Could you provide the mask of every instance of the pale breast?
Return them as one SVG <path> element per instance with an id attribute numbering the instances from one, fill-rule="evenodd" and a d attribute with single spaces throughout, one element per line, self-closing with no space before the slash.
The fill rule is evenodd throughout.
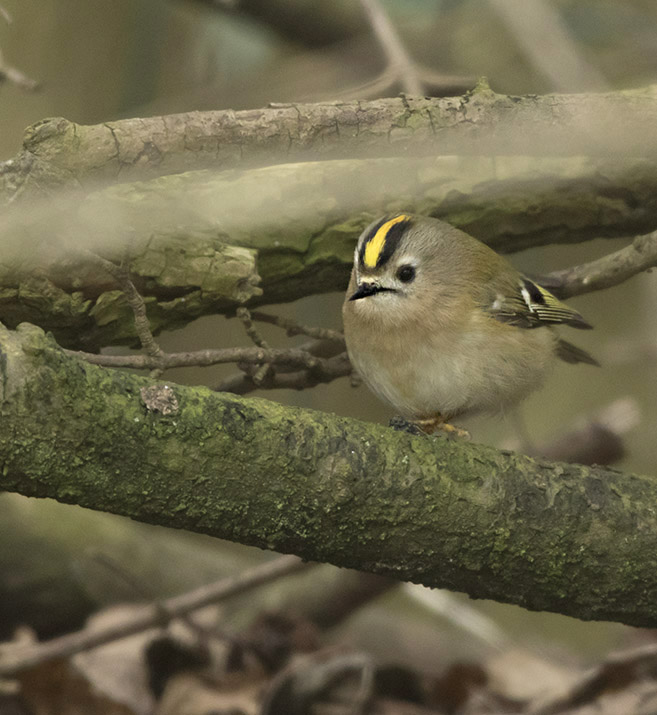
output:
<path id="1" fill-rule="evenodd" d="M 554 362 L 554 336 L 549 329 L 524 330 L 510 326 L 501 326 L 485 317 L 475 318 L 472 325 L 458 331 L 434 330 L 419 336 L 402 329 L 349 346 L 350 354 L 356 368 L 370 388 L 405 417 L 417 419 L 440 413 L 447 418 L 466 413 L 497 412 L 519 401 L 541 384 Z"/>

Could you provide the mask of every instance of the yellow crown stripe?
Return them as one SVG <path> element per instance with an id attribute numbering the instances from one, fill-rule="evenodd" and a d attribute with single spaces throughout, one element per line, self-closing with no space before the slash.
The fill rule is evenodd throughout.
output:
<path id="1" fill-rule="evenodd" d="M 365 266 L 372 268 L 376 267 L 377 261 L 384 247 L 386 237 L 390 229 L 396 224 L 409 219 L 409 216 L 402 214 L 383 224 L 372 238 L 367 243 L 363 259 Z"/>

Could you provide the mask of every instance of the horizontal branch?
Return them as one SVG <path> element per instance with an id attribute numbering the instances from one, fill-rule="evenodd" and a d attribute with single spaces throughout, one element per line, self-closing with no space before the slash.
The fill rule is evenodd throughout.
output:
<path id="1" fill-rule="evenodd" d="M 237 3 L 232 0 L 197 0 L 195 1 L 225 12 L 233 11 L 250 17 L 261 22 L 281 35 L 297 44 L 302 44 L 315 49 L 322 46 L 342 41 L 367 30 L 364 18 L 357 5 L 351 0 L 334 0 L 329 4 L 317 3 L 312 0 L 296 0 L 293 5 L 285 0 L 241 0 Z"/>
<path id="2" fill-rule="evenodd" d="M 79 357 L 92 364 L 116 368 L 147 369 L 166 369 L 184 367 L 204 367 L 213 365 L 239 362 L 248 364 L 259 365 L 267 363 L 307 369 L 321 369 L 325 361 L 301 349 L 266 349 L 254 347 L 245 348 L 210 349 L 178 353 L 163 353 L 157 356 L 146 354 L 120 355 L 107 355 L 65 350 L 67 354 Z"/>
<path id="3" fill-rule="evenodd" d="M 15 205 L 4 213 L 0 234 L 0 320 L 12 327 L 26 320 L 52 331 L 64 346 L 92 351 L 103 345 L 136 343 L 133 310 L 108 274 L 89 259 L 89 250 L 119 262 L 128 251 L 131 278 L 144 299 L 153 333 L 180 326 L 200 316 L 234 311 L 237 306 L 284 302 L 315 293 L 345 289 L 357 236 L 367 224 L 386 211 L 399 210 L 439 216 L 503 252 L 558 242 L 573 242 L 599 237 L 623 237 L 651 231 L 657 227 L 657 172 L 653 161 L 595 161 L 584 158 L 540 160 L 534 157 L 446 158 L 336 161 L 279 166 L 243 172 L 194 172 L 99 190 L 82 201 L 63 192 L 51 200 Z"/>
<path id="4" fill-rule="evenodd" d="M 244 543 L 453 590 L 586 619 L 616 620 L 639 626 L 657 626 L 657 486 L 654 479 L 606 469 L 545 462 L 475 444 L 413 436 L 337 416 L 194 388 L 168 385 L 130 374 L 90 365 L 64 353 L 40 329 L 26 325 L 16 332 L 1 329 L 0 488 L 32 496 L 48 497 L 167 526 L 188 529 Z M 175 397 L 165 414 L 151 408 L 158 389 Z"/>
<path id="5" fill-rule="evenodd" d="M 63 185 L 88 188 L 99 180 L 124 182 L 203 168 L 222 169 L 331 159 L 441 155 L 528 155 L 561 156 L 571 155 L 652 157 L 657 151 L 657 93 L 654 88 L 591 94 L 508 96 L 494 93 L 484 83 L 465 95 L 448 98 L 403 97 L 368 101 L 272 105 L 263 109 L 213 111 L 121 120 L 89 126 L 79 125 L 62 118 L 46 119 L 27 129 L 21 154 L 0 166 L 0 202 Z"/>

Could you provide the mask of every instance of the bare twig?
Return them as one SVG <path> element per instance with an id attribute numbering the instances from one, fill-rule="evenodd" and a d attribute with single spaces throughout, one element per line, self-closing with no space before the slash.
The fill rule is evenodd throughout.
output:
<path id="1" fill-rule="evenodd" d="M 404 92 L 416 96 L 422 94 L 422 85 L 415 66 L 407 52 L 394 26 L 378 0 L 359 0 L 366 14 L 375 36 L 385 55 L 387 60 L 388 69 L 398 78 Z"/>
<path id="2" fill-rule="evenodd" d="M 336 379 L 350 375 L 353 369 L 346 353 L 342 353 L 339 355 L 322 361 L 313 369 L 284 373 L 279 371 L 266 385 L 257 385 L 248 375 L 238 374 L 226 378 L 213 388 L 216 391 L 222 391 L 242 395 L 250 393 L 261 387 L 269 389 L 289 389 L 300 390 L 310 388 L 320 384 L 329 383 Z"/>
<path id="3" fill-rule="evenodd" d="M 26 90 L 31 91 L 36 90 L 39 86 L 38 82 L 28 77 L 22 72 L 16 68 L 6 64 L 0 48 L 0 81 L 6 80 Z M 0 4 L 0 15 L 9 26 L 13 21 L 11 16 L 4 6 Z"/>
<path id="4" fill-rule="evenodd" d="M 619 461 L 626 454 L 623 436 L 636 427 L 640 420 L 640 410 L 636 400 L 626 397 L 615 401 L 588 420 L 581 420 L 565 433 L 559 435 L 549 442 L 538 446 L 530 456 L 539 456 L 545 459 L 592 465 L 606 465 Z"/>
<path id="5" fill-rule="evenodd" d="M 586 89 L 608 89 L 608 83 L 600 71 L 586 60 L 577 43 L 553 2 L 542 0 L 489 0 L 491 5 L 499 15 L 533 67 L 548 80 L 553 90 L 562 91 L 576 91 Z"/>
<path id="6" fill-rule="evenodd" d="M 125 262 L 120 266 L 90 251 L 85 251 L 85 254 L 112 276 L 116 280 L 124 294 L 129 305 L 133 312 L 135 328 L 142 346 L 152 360 L 151 369 L 160 371 L 162 367 L 159 362 L 165 354 L 153 337 L 144 301 L 141 295 L 130 278 L 129 272 L 125 266 Z"/>
<path id="7" fill-rule="evenodd" d="M 5 80 L 19 87 L 28 91 L 34 91 L 38 89 L 40 85 L 38 81 L 32 79 L 16 68 L 5 64 L 0 64 L 0 80 Z"/>
<path id="8" fill-rule="evenodd" d="M 262 337 L 253 323 L 252 316 L 247 307 L 241 307 L 237 309 L 236 314 L 243 324 L 247 334 L 256 346 L 265 349 L 269 349 L 269 345 Z M 244 371 L 252 379 L 254 384 L 259 387 L 263 387 L 271 381 L 275 375 L 275 371 L 271 363 L 266 363 L 254 369 L 251 365 L 244 366 Z"/>
<path id="9" fill-rule="evenodd" d="M 538 279 L 540 283 L 554 292 L 557 296 L 566 298 L 605 289 L 619 284 L 641 272 L 647 271 L 657 266 L 657 231 L 638 237 L 628 246 L 594 261 L 551 273 Z"/>
<path id="10" fill-rule="evenodd" d="M 263 364 L 268 362 L 308 369 L 315 369 L 321 365 L 322 359 L 313 356 L 304 350 L 294 349 L 230 348 L 224 349 L 209 349 L 189 352 L 173 353 L 164 353 L 159 357 L 148 355 L 108 355 L 89 353 L 78 351 L 64 350 L 67 354 L 79 357 L 90 363 L 107 367 L 115 367 L 137 369 L 167 369 L 177 367 L 203 367 L 217 364 L 234 363 Z"/>
<path id="11" fill-rule="evenodd" d="M 313 566 L 294 556 L 284 556 L 211 584 L 154 604 L 137 607 L 119 621 L 103 627 L 90 627 L 41 643 L 25 646 L 8 645 L 0 648 L 0 676 L 10 676 L 44 662 L 57 658 L 64 658 L 148 629 L 162 625 L 163 621 L 174 619 L 206 606 L 235 596 L 279 578 Z"/>
<path id="12" fill-rule="evenodd" d="M 326 340 L 335 342 L 344 345 L 344 335 L 340 331 L 303 325 L 293 320 L 284 318 L 266 313 L 261 311 L 251 311 L 251 317 L 255 320 L 275 325 L 285 330 L 288 336 L 305 335 L 320 340 Z"/>
<path id="13" fill-rule="evenodd" d="M 254 325 L 251 312 L 245 307 L 239 307 L 236 312 L 236 314 L 243 324 L 247 334 L 254 344 L 259 347 L 265 349 L 269 349 L 269 346 L 259 333 Z"/>
<path id="14" fill-rule="evenodd" d="M 495 621 L 456 595 L 444 590 L 429 589 L 417 584 L 406 583 L 403 587 L 406 594 L 414 600 L 460 629 L 468 633 L 484 643 L 498 650 L 503 650 L 509 646 L 511 639 Z"/>
<path id="15" fill-rule="evenodd" d="M 630 674 L 642 666 L 657 664 L 657 644 L 653 643 L 628 650 L 610 654 L 597 666 L 587 671 L 569 688 L 567 692 L 539 703 L 528 710 L 529 715 L 554 715 L 591 701 L 612 683 L 618 680 L 619 672 L 623 672 L 622 682 L 626 683 Z"/>
<path id="16" fill-rule="evenodd" d="M 352 369 L 346 354 L 343 334 L 338 331 L 301 325 L 295 321 L 258 311 L 251 311 L 241 306 L 236 312 L 252 341 L 256 344 L 256 348 L 242 348 L 212 349 L 178 353 L 164 353 L 141 355 L 108 355 L 66 350 L 67 354 L 79 357 L 93 364 L 117 368 L 163 370 L 176 367 L 201 367 L 236 362 L 246 374 L 234 375 L 222 381 L 216 390 L 244 394 L 259 388 L 278 389 L 302 389 L 333 380 L 350 374 Z M 290 336 L 303 334 L 316 338 L 296 348 L 282 349 L 270 348 L 253 324 L 254 320 L 275 325 L 285 330 Z M 94 260 L 112 275 L 128 290 L 127 278 L 115 264 L 93 254 Z M 134 304 L 138 311 L 141 297 L 130 281 L 138 302 Z M 148 338 L 148 334 L 142 334 L 142 345 Z M 138 317 L 146 319 L 145 310 Z M 277 374 L 274 365 L 284 374 Z"/>
<path id="17" fill-rule="evenodd" d="M 362 99 L 384 96 L 397 85 L 406 94 L 417 96 L 424 94 L 428 90 L 440 93 L 464 91 L 474 86 L 476 81 L 474 77 L 445 75 L 419 65 L 410 57 L 396 29 L 378 0 L 360 0 L 370 25 L 376 38 L 386 57 L 386 67 L 378 77 L 357 87 L 350 88 L 339 94 L 341 99 L 357 98 Z"/>
<path id="18" fill-rule="evenodd" d="M 39 83 L 32 79 L 16 68 L 5 63 L 2 51 L 0 49 L 0 81 L 5 80 L 23 89 L 30 91 L 34 91 L 39 88 Z"/>

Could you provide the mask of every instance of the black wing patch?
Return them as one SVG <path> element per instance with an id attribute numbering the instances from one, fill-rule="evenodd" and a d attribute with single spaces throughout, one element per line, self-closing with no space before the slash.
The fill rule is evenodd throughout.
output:
<path id="1" fill-rule="evenodd" d="M 579 313 L 560 301 L 546 289 L 523 277 L 518 282 L 517 291 L 510 295 L 497 295 L 489 309 L 493 317 L 501 322 L 527 329 L 537 328 L 552 324 L 563 324 L 582 329 L 588 329 L 592 327 Z"/>

